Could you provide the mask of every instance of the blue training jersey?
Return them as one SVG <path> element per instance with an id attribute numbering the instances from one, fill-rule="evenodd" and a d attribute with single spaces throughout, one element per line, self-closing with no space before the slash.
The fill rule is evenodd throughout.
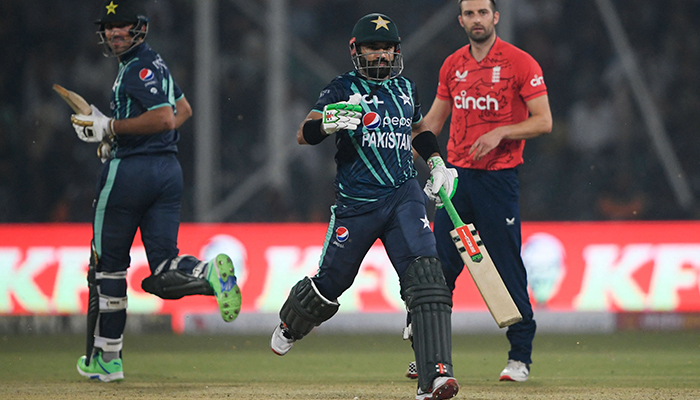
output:
<path id="1" fill-rule="evenodd" d="M 348 100 L 352 94 L 359 93 L 363 96 L 362 106 L 363 112 L 362 124 L 354 131 L 342 130 L 335 133 L 337 151 L 335 157 L 337 168 L 335 183 L 338 203 L 346 205 L 367 204 L 388 196 L 409 179 L 416 177 L 417 173 L 414 167 L 411 142 L 412 124 L 420 122 L 422 116 L 415 84 L 409 78 L 399 77 L 380 82 L 368 81 L 354 71 L 338 76 L 329 83 L 321 93 L 312 111 L 322 113 L 325 105 Z"/>
<path id="2" fill-rule="evenodd" d="M 118 75 L 113 85 L 110 106 L 114 118 L 118 120 L 137 117 L 147 111 L 163 107 L 172 107 L 176 113 L 176 101 L 183 97 L 183 93 L 173 80 L 168 68 L 159 54 L 152 50 L 148 44 L 142 43 L 121 57 Z M 113 155 L 118 158 L 139 154 L 176 153 L 179 134 L 176 129 L 155 134 L 147 135 L 118 135 L 113 146 Z"/>

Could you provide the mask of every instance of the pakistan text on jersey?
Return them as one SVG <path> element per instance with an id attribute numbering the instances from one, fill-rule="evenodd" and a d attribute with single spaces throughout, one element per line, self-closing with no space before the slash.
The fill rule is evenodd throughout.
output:
<path id="1" fill-rule="evenodd" d="M 368 147 L 385 148 L 392 149 L 397 148 L 400 150 L 412 151 L 411 142 L 411 135 L 397 132 L 367 132 L 363 134 L 362 141 L 362 147 Z"/>

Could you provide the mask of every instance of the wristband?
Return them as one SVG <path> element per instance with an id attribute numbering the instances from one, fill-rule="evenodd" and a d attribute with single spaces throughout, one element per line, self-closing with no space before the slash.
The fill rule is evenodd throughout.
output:
<path id="1" fill-rule="evenodd" d="M 420 133 L 412 139 L 412 146 L 416 151 L 426 162 L 436 151 L 439 155 L 440 150 L 437 138 L 429 129 Z"/>
<path id="2" fill-rule="evenodd" d="M 318 144 L 329 136 L 322 132 L 321 127 L 322 123 L 322 119 L 312 119 L 304 123 L 303 129 L 303 135 L 304 139 L 308 144 L 313 145 Z"/>
<path id="3" fill-rule="evenodd" d="M 115 119 L 113 118 L 110 119 L 110 123 L 109 125 L 110 129 L 109 138 L 112 139 L 113 139 L 116 134 L 115 135 L 114 126 Z"/>

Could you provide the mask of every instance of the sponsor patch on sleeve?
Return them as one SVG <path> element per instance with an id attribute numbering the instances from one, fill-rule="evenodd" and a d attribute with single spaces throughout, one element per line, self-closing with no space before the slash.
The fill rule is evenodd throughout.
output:
<path id="1" fill-rule="evenodd" d="M 154 72 L 147 68 L 144 68 L 140 70 L 139 75 L 140 79 L 145 82 L 146 82 L 150 81 L 154 79 Z"/>

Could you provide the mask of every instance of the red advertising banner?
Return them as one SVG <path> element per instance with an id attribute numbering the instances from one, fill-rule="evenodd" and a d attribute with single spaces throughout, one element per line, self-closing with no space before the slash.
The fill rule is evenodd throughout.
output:
<path id="1" fill-rule="evenodd" d="M 634 223 L 566 222 L 562 223 L 524 223 L 522 228 L 523 242 L 523 259 L 528 271 L 532 301 L 536 308 L 557 311 L 605 311 L 700 312 L 700 222 L 638 222 Z M 326 224 L 182 224 L 178 243 L 182 254 L 191 254 L 201 259 L 209 259 L 221 251 L 229 254 L 234 261 L 243 297 L 243 313 L 277 313 L 292 286 L 301 278 L 316 273 L 327 228 Z M 86 278 L 91 230 L 88 224 L 0 225 L 0 315 L 48 314 L 85 314 L 87 293 Z M 370 313 L 375 312 L 403 312 L 405 308 L 400 298 L 398 279 L 380 241 L 370 250 L 353 285 L 339 300 L 342 312 Z M 140 283 L 150 272 L 143 247 L 138 237 L 132 249 L 128 278 L 129 313 L 158 313 L 171 315 L 175 332 L 181 332 L 186 314 L 216 313 L 218 309 L 212 297 L 198 296 L 166 301 L 142 291 Z M 454 296 L 454 311 L 486 311 L 485 306 L 466 269 L 458 281 Z"/>

